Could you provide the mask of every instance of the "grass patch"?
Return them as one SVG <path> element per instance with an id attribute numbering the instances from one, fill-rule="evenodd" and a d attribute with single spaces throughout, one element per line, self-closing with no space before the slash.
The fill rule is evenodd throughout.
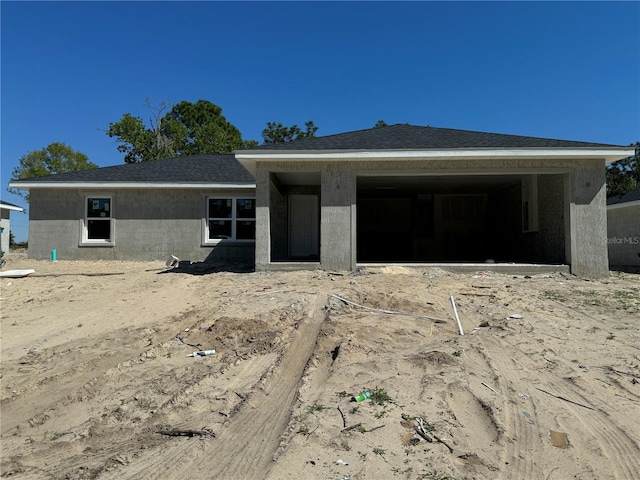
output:
<path id="1" fill-rule="evenodd" d="M 445 474 L 441 474 L 434 470 L 435 471 L 425 473 L 418 476 L 418 480 L 455 480 L 454 477 Z"/>
<path id="2" fill-rule="evenodd" d="M 392 467 L 391 471 L 395 474 L 401 474 L 410 475 L 412 472 L 413 474 L 413 467 L 409 467 L 403 470 L 399 467 Z"/>
<path id="3" fill-rule="evenodd" d="M 385 389 L 377 387 L 371 391 L 371 395 L 370 400 L 373 404 L 379 405 L 383 405 L 387 403 L 395 403 L 393 399 L 389 396 Z"/>
<path id="4" fill-rule="evenodd" d="M 309 413 L 314 413 L 329 409 L 329 407 L 318 403 L 314 401 L 314 404 L 310 406 L 307 407 L 306 411 Z"/>
<path id="5" fill-rule="evenodd" d="M 323 411 L 329 409 L 329 407 L 318 403 L 319 402 L 314 402 L 314 404 L 306 407 L 303 413 L 297 417 L 297 420 L 303 422 L 308 418 L 310 414 L 315 414 Z"/>
<path id="6" fill-rule="evenodd" d="M 549 290 L 547 291 L 543 291 L 541 295 L 542 298 L 548 299 L 560 302 L 565 302 L 566 298 L 558 292 Z"/>
<path id="7" fill-rule="evenodd" d="M 380 419 L 386 416 L 387 411 L 383 409 L 383 410 L 374 414 L 374 416 L 376 419 Z"/>
<path id="8" fill-rule="evenodd" d="M 638 292 L 622 291 L 616 291 L 612 293 L 612 297 L 618 307 L 631 312 L 636 312 L 640 310 L 640 295 Z"/>
<path id="9" fill-rule="evenodd" d="M 373 449 L 373 453 L 382 457 L 386 454 L 386 450 L 379 448 L 378 449 L 377 447 Z"/>

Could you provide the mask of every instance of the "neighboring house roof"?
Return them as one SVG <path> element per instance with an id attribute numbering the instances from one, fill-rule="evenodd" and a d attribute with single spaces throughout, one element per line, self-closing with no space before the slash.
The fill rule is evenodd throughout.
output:
<path id="1" fill-rule="evenodd" d="M 6 210 L 23 212 L 24 210 L 23 208 L 8 202 L 2 201 L 0 199 L 0 208 Z"/>
<path id="2" fill-rule="evenodd" d="M 607 205 L 608 207 L 612 206 L 619 207 L 629 206 L 637 204 L 640 204 L 640 188 L 626 193 L 620 196 L 615 196 L 607 198 Z"/>
<path id="3" fill-rule="evenodd" d="M 163 159 L 145 162 L 69 172 L 60 174 L 16 180 L 11 180 L 10 185 L 19 188 L 46 188 L 84 185 L 88 186 L 157 187 L 181 187 L 190 186 L 194 187 L 215 185 L 223 187 L 254 187 L 255 182 L 253 177 L 235 160 L 234 155 L 195 155 L 189 156 Z"/>
<path id="4" fill-rule="evenodd" d="M 283 144 L 269 144 L 255 148 L 255 150 L 360 150 L 364 149 L 379 150 L 433 149 L 488 148 L 569 148 L 620 147 L 620 146 L 596 143 L 543 138 L 442 128 L 417 126 L 406 124 L 398 124 L 389 126 L 319 137 L 307 138 Z"/>

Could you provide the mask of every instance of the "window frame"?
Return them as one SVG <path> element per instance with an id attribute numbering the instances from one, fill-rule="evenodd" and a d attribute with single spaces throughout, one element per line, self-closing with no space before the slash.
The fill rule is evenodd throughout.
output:
<path id="1" fill-rule="evenodd" d="M 235 243 L 246 244 L 255 243 L 255 234 L 253 239 L 237 239 L 237 223 L 243 221 L 253 221 L 255 226 L 256 221 L 255 212 L 255 197 L 242 195 L 229 195 L 221 194 L 219 195 L 209 195 L 205 197 L 205 216 L 203 220 L 203 245 L 216 245 L 222 243 Z M 209 238 L 210 230 L 209 222 L 213 220 L 223 220 L 231 222 L 231 238 Z M 210 216 L 210 200 L 232 200 L 232 205 L 231 216 L 227 218 L 217 217 Z M 238 216 L 238 211 L 237 204 L 238 200 L 251 200 L 254 204 L 254 217 L 250 217 L 246 218 Z"/>
<path id="2" fill-rule="evenodd" d="M 80 246 L 101 247 L 115 245 L 115 222 L 113 194 L 109 193 L 97 193 L 95 194 L 88 194 L 83 196 L 83 218 L 81 219 Z M 109 222 L 109 227 L 110 239 L 89 239 L 89 220 L 96 220 L 105 222 Z M 105 200 L 109 201 L 109 219 L 102 219 L 99 217 L 89 217 L 89 210 L 88 203 L 90 199 Z"/>

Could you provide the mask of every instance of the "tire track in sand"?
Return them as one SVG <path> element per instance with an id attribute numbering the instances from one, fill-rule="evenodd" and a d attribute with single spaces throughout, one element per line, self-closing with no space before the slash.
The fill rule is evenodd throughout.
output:
<path id="1" fill-rule="evenodd" d="M 219 461 L 207 462 L 198 469 L 200 473 L 206 474 L 209 478 L 227 478 L 260 479 L 265 477 L 272 463 L 273 457 L 278 447 L 280 437 L 288 424 L 305 367 L 314 350 L 317 339 L 326 314 L 324 307 L 327 303 L 327 298 L 318 296 L 307 321 L 302 322 L 297 335 L 283 359 L 271 382 L 267 382 L 264 389 L 253 396 L 250 403 L 256 408 L 247 405 L 234 417 L 216 441 L 211 443 L 211 448 L 215 450 Z"/>
<path id="2" fill-rule="evenodd" d="M 591 470 L 600 474 L 601 479 L 612 475 L 616 478 L 640 478 L 640 446 L 625 430 L 624 426 L 619 425 L 605 412 L 598 408 L 599 400 L 594 392 L 589 392 L 567 379 L 562 379 L 551 373 L 544 371 L 529 357 L 507 341 L 490 337 L 480 337 L 482 343 L 491 353 L 491 358 L 486 360 L 490 367 L 499 377 L 500 392 L 508 400 L 504 402 L 504 420 L 507 427 L 507 435 L 510 439 L 505 452 L 505 461 L 509 462 L 509 468 L 503 472 L 503 478 L 543 478 L 545 468 L 536 464 L 532 455 L 534 451 L 543 452 L 548 451 L 548 429 L 532 428 L 524 418 L 522 408 L 530 408 L 535 419 L 538 412 L 547 412 L 551 407 L 555 412 L 565 411 L 575 420 L 573 436 L 576 440 L 583 438 L 596 444 L 602 456 L 606 458 L 604 470 L 603 463 L 597 457 L 585 459 Z M 516 393 L 530 390 L 533 386 L 526 380 L 518 377 L 517 371 L 528 372 L 537 370 L 541 386 L 551 393 L 586 405 L 590 405 L 595 409 L 591 410 L 552 397 L 542 393 L 527 401 L 528 407 L 517 408 L 513 406 L 521 404 L 522 400 L 516 397 Z"/>
<path id="3" fill-rule="evenodd" d="M 604 412 L 597 407 L 597 400 L 592 397 L 585 399 L 585 391 L 569 381 L 556 380 L 548 382 L 554 394 L 570 399 L 574 399 L 580 403 L 594 406 L 595 410 L 588 410 L 572 404 L 558 400 L 558 408 L 562 407 L 569 411 L 572 415 L 589 434 L 592 439 L 596 440 L 603 456 L 607 458 L 606 470 L 602 470 L 602 465 L 594 463 L 591 467 L 603 477 L 613 474 L 614 478 L 624 478 L 635 479 L 640 478 L 640 446 Z M 630 418 L 630 428 L 635 428 L 631 425 L 635 421 Z"/>
<path id="4" fill-rule="evenodd" d="M 502 469 L 502 478 L 515 479 L 531 479 L 540 478 L 540 472 L 536 470 L 531 451 L 542 448 L 542 439 L 533 429 L 529 421 L 525 421 L 523 414 L 518 407 L 521 399 L 516 396 L 516 391 L 523 391 L 515 372 L 522 370 L 514 357 L 509 353 L 514 353 L 508 344 L 494 337 L 479 336 L 483 348 L 476 348 L 496 377 L 499 390 L 504 400 L 497 399 L 501 404 L 503 425 L 505 429 L 504 435 L 505 447 L 503 454 L 502 463 L 508 467 Z M 491 352 L 491 357 L 487 357 L 487 351 Z"/>
<path id="5" fill-rule="evenodd" d="M 281 437 L 289 423 L 304 370 L 315 348 L 317 338 L 326 315 L 325 307 L 327 299 L 324 295 L 317 295 L 305 319 L 300 322 L 296 335 L 272 375 L 265 384 L 263 389 L 251 394 L 215 438 L 202 441 L 180 438 L 175 439 L 149 455 L 144 455 L 124 470 L 114 472 L 103 478 L 134 479 L 162 478 L 166 480 L 184 478 L 205 479 L 232 479 L 255 480 L 265 478 L 272 465 Z"/>

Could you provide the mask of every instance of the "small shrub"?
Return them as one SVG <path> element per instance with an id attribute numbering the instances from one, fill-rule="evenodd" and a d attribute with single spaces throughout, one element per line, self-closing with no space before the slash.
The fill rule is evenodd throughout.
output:
<path id="1" fill-rule="evenodd" d="M 385 453 L 386 455 L 386 450 L 379 448 L 378 449 L 377 447 L 373 449 L 373 453 L 380 456 L 384 457 Z"/>
<path id="2" fill-rule="evenodd" d="M 373 404 L 382 405 L 386 403 L 394 403 L 393 399 L 389 396 L 385 389 L 379 388 L 377 387 L 371 391 L 371 395 L 370 400 Z"/>
<path id="3" fill-rule="evenodd" d="M 329 408 L 330 407 L 324 406 L 326 405 L 319 404 L 315 401 L 314 404 L 310 406 L 307 407 L 306 411 L 309 413 L 313 413 L 320 412 Z"/>

